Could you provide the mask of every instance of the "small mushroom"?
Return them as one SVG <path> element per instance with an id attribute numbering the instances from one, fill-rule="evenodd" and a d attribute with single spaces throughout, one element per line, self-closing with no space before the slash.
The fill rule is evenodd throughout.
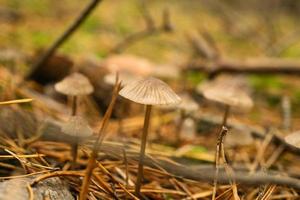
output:
<path id="1" fill-rule="evenodd" d="M 124 72 L 122 73 L 118 73 L 118 77 L 122 85 L 123 86 L 133 81 L 134 80 L 136 80 L 140 78 L 140 77 L 128 72 Z M 104 82 L 109 85 L 114 86 L 115 84 L 116 77 L 116 73 L 111 73 L 104 76 Z"/>
<path id="2" fill-rule="evenodd" d="M 216 147 L 216 167 L 215 176 L 212 199 L 215 200 L 216 193 L 217 187 L 217 180 L 219 163 L 218 163 L 220 152 L 224 152 L 224 148 L 222 142 L 222 141 L 226 134 L 222 135 L 223 131 L 221 130 L 227 129 L 227 120 L 229 113 L 231 107 L 235 107 L 241 109 L 250 109 L 253 105 L 253 101 L 248 95 L 238 84 L 237 80 L 232 81 L 228 81 L 224 80 L 220 81 L 216 80 L 218 81 L 207 83 L 198 88 L 202 93 L 204 97 L 208 99 L 225 105 L 225 111 L 223 119 L 218 138 L 219 138 Z"/>
<path id="3" fill-rule="evenodd" d="M 217 82 L 218 83 L 207 83 L 205 84 L 199 89 L 202 93 L 204 97 L 208 99 L 222 104 L 225 105 L 225 112 L 224 114 L 222 126 L 226 126 L 228 117 L 229 111 L 231 107 L 234 107 L 242 109 L 249 109 L 253 107 L 253 102 L 251 98 L 250 98 L 248 94 L 238 87 L 232 84 L 229 84 Z"/>
<path id="4" fill-rule="evenodd" d="M 182 100 L 181 102 L 177 107 L 180 113 L 180 114 L 177 127 L 176 136 L 176 143 L 179 144 L 181 140 L 181 134 L 184 123 L 187 118 L 199 109 L 199 105 L 194 101 L 190 95 L 184 94 L 180 96 Z M 191 118 L 190 120 L 192 120 Z"/>
<path id="5" fill-rule="evenodd" d="M 72 157 L 73 159 L 72 164 L 73 168 L 76 163 L 78 145 L 79 141 L 82 141 L 92 136 L 93 132 L 87 121 L 83 118 L 79 116 L 71 116 L 69 120 L 61 126 L 61 132 L 72 137 L 74 142 L 71 144 L 72 148 Z"/>
<path id="6" fill-rule="evenodd" d="M 135 191 L 137 195 L 141 196 L 140 191 L 142 182 L 144 161 L 146 145 L 149 124 L 152 106 L 155 105 L 162 105 L 179 104 L 181 100 L 179 96 L 176 95 L 173 91 L 167 84 L 160 80 L 155 78 L 150 77 L 136 81 L 135 81 L 124 86 L 124 88 L 120 90 L 119 94 L 125 98 L 137 103 L 141 104 L 146 105 L 146 109 L 144 123 L 140 152 L 138 172 L 136 185 L 135 187 Z"/>
<path id="7" fill-rule="evenodd" d="M 88 78 L 83 75 L 79 73 L 73 73 L 65 78 L 61 81 L 55 84 L 55 90 L 65 95 L 73 97 L 72 98 L 72 111 L 70 115 L 75 116 L 77 112 L 77 101 L 78 101 L 77 97 L 79 96 L 91 94 L 94 90 L 94 89 Z M 76 162 L 78 147 L 78 142 L 75 143 L 77 144 L 72 145 L 73 165 L 74 166 Z"/>
<path id="8" fill-rule="evenodd" d="M 65 78 L 61 81 L 55 84 L 55 90 L 65 95 L 73 97 L 72 98 L 72 115 L 76 115 L 77 109 L 77 97 L 79 96 L 91 94 L 94 90 L 94 89 L 88 78 L 83 75 L 79 73 L 73 73 Z"/>

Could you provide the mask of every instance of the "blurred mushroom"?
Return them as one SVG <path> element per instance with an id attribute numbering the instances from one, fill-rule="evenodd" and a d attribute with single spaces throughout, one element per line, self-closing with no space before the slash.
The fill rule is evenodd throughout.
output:
<path id="1" fill-rule="evenodd" d="M 120 136 L 123 132 L 123 117 L 129 114 L 128 112 L 132 106 L 130 101 L 119 101 L 118 104 L 119 105 L 118 109 L 116 109 L 115 113 L 118 119 L 118 133 Z M 118 79 L 119 79 L 121 83 L 121 87 L 122 87 L 135 80 L 137 80 L 142 77 L 136 76 L 134 74 L 126 72 L 127 73 L 123 72 L 124 73 L 118 73 Z M 104 82 L 109 85 L 112 86 L 116 85 L 115 84 L 116 76 L 117 74 L 115 73 L 111 73 L 104 76 Z"/>
<path id="2" fill-rule="evenodd" d="M 118 77 L 122 85 L 123 86 L 131 82 L 140 78 L 142 77 L 138 76 L 137 76 L 131 73 L 125 72 L 121 73 L 118 73 Z M 116 73 L 111 73 L 104 76 L 104 82 L 109 85 L 114 86 L 115 84 L 116 77 Z"/>
<path id="3" fill-rule="evenodd" d="M 74 167 L 76 163 L 77 158 L 78 146 L 79 141 L 82 141 L 92 136 L 93 132 L 89 125 L 87 121 L 83 118 L 79 116 L 71 116 L 69 120 L 61 126 L 61 132 L 65 134 L 72 137 L 74 140 L 75 141 L 71 144 L 72 150 L 72 166 Z"/>
<path id="4" fill-rule="evenodd" d="M 300 148 L 300 131 L 295 131 L 297 132 L 294 132 L 285 137 L 285 141 L 289 144 L 297 148 Z"/>
<path id="5" fill-rule="evenodd" d="M 72 115 L 76 115 L 77 109 L 77 97 L 79 96 L 91 94 L 94 90 L 94 89 L 90 82 L 88 78 L 83 75 L 79 73 L 73 73 L 65 78 L 61 81 L 55 84 L 55 90 L 65 95 L 73 97 L 72 98 Z"/>
<path id="6" fill-rule="evenodd" d="M 181 141 L 181 135 L 184 123 L 187 118 L 194 113 L 199 109 L 199 105 L 188 95 L 186 94 L 184 94 L 180 96 L 182 100 L 181 102 L 177 107 L 180 113 L 180 114 L 177 126 L 176 135 L 176 142 L 178 145 Z M 192 120 L 191 118 L 190 120 Z"/>
<path id="7" fill-rule="evenodd" d="M 137 103 L 141 104 L 146 105 L 146 109 L 144 123 L 140 153 L 139 163 L 137 179 L 135 190 L 137 195 L 141 196 L 140 191 L 142 182 L 144 161 L 146 145 L 147 137 L 152 105 L 162 105 L 177 104 L 181 101 L 180 97 L 176 95 L 173 91 L 167 84 L 160 80 L 155 78 L 150 77 L 145 79 L 139 80 L 126 85 L 123 89 L 120 90 L 119 94 L 125 98 Z"/>
<path id="8" fill-rule="evenodd" d="M 253 107 L 253 102 L 249 95 L 243 90 L 239 88 L 239 87 L 232 83 L 220 82 L 213 82 L 209 83 L 209 82 L 205 84 L 204 84 L 200 87 L 198 87 L 199 91 L 203 94 L 204 97 L 212 101 L 214 101 L 222 104 L 225 105 L 225 112 L 224 114 L 222 126 L 226 126 L 227 122 L 228 115 L 231 107 L 235 107 L 241 109 L 249 109 Z"/>
<path id="9" fill-rule="evenodd" d="M 241 109 L 250 109 L 253 105 L 253 101 L 243 89 L 238 84 L 239 82 L 234 79 L 233 81 L 227 81 L 226 79 L 221 81 L 214 81 L 204 84 L 198 88 L 202 93 L 204 97 L 208 99 L 225 105 L 225 110 L 224 114 L 223 119 L 219 133 L 216 148 L 216 167 L 215 176 L 212 199 L 214 200 L 215 198 L 217 187 L 217 181 L 219 162 L 219 155 L 221 155 L 221 152 L 224 152 L 224 148 L 223 141 L 225 136 L 227 132 L 227 120 L 229 112 L 231 107 L 235 107 Z"/>
<path id="10" fill-rule="evenodd" d="M 121 73 L 129 73 L 142 76 L 149 76 L 152 70 L 152 66 L 151 62 L 144 58 L 139 57 L 132 55 L 126 55 L 122 54 L 124 55 L 114 55 L 109 57 L 105 60 L 103 61 L 103 65 L 107 68 L 110 73 L 114 73 L 114 74 L 118 72 Z"/>
<path id="11" fill-rule="evenodd" d="M 190 140 L 190 141 L 195 139 L 196 127 L 195 120 L 189 117 L 188 117 L 183 120 L 182 125 L 180 129 L 179 135 L 183 135 L 184 134 L 185 139 Z"/>
<path id="12" fill-rule="evenodd" d="M 117 72 L 121 73 L 119 74 L 125 73 L 134 74 L 132 75 L 144 77 L 148 76 L 152 76 L 169 79 L 175 78 L 179 77 L 180 72 L 177 66 L 169 65 L 162 65 L 149 61 L 148 59 L 132 55 L 125 54 L 122 55 L 114 55 L 109 57 L 105 60 L 103 61 L 103 65 L 107 68 L 109 72 L 114 74 Z"/>

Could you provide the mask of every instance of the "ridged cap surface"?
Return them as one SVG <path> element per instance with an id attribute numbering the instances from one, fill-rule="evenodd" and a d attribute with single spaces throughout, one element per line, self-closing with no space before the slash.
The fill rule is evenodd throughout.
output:
<path id="1" fill-rule="evenodd" d="M 179 104 L 181 101 L 181 99 L 167 84 L 160 80 L 152 77 L 148 77 L 150 78 L 143 79 L 127 84 L 119 93 L 121 96 L 137 103 L 148 105 L 164 105 Z"/>

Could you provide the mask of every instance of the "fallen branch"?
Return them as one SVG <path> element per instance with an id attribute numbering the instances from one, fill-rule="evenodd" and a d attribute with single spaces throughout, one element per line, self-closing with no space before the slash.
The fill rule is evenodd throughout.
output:
<path id="1" fill-rule="evenodd" d="M 206 73 L 211 77 L 215 76 L 221 73 L 230 73 L 234 74 L 237 73 L 260 74 L 300 74 L 300 59 L 293 59 L 271 58 L 254 58 L 240 59 L 224 58 L 220 58 L 213 61 L 208 62 L 208 61 L 201 59 L 193 60 L 186 64 L 186 70 L 194 70 Z"/>
<path id="2" fill-rule="evenodd" d="M 159 165 L 163 169 L 169 173 L 166 176 L 189 179 L 199 181 L 212 182 L 214 178 L 214 173 L 213 166 L 201 168 L 200 166 L 194 167 L 177 164 L 173 161 L 166 161 L 166 159 L 156 159 L 156 163 L 149 157 L 147 157 L 145 161 L 145 165 L 155 168 Z M 279 172 L 274 171 L 266 173 L 256 173 L 249 175 L 248 171 L 242 171 L 235 170 L 235 174 L 233 174 L 233 178 L 239 183 L 246 185 L 251 185 L 274 184 L 284 186 L 292 187 L 300 190 L 300 180 L 286 176 L 281 176 Z M 139 155 L 130 145 L 125 145 L 120 143 L 105 141 L 101 148 L 102 153 L 104 153 L 108 156 L 115 159 L 123 160 L 123 155 L 124 147 L 126 150 L 127 162 L 137 162 Z M 7 113 L 7 109 L 2 109 L 5 110 L 5 119 L 14 117 L 19 124 L 14 126 L 18 127 L 27 126 L 26 129 L 28 133 L 36 133 L 37 124 L 32 123 L 31 118 L 24 114 L 20 114 L 21 110 L 19 111 L 14 110 Z M 43 133 L 42 138 L 47 138 L 48 140 L 65 142 L 66 137 L 57 137 L 62 135 L 59 124 L 51 121 L 47 121 L 42 133 Z M 252 127 L 236 122 L 229 121 L 227 126 L 235 126 L 239 128 L 245 128 L 250 129 L 253 134 L 260 137 L 264 137 L 264 131 L 258 127 Z M 275 142 L 279 142 L 282 144 L 286 145 L 287 149 L 288 150 L 299 155 L 300 154 L 300 150 L 289 145 L 278 136 L 274 136 Z M 218 177 L 218 183 L 228 184 L 229 180 L 225 172 L 221 171 Z M 206 119 L 202 118 L 202 120 L 207 120 L 218 123 L 217 121 L 222 119 L 216 119 L 212 120 L 210 116 L 206 116 Z M 0 120 L 5 120 L 4 124 L 6 125 L 11 122 L 4 119 L 0 111 Z M 18 120 L 20 116 L 22 116 L 22 120 Z M 9 129 L 4 131 L 8 133 Z M 17 130 L 9 130 L 14 132 Z M 13 116 L 8 117 L 8 114 Z M 151 157 L 157 157 L 156 155 Z M 2 125 L 0 128 L 3 129 Z"/>

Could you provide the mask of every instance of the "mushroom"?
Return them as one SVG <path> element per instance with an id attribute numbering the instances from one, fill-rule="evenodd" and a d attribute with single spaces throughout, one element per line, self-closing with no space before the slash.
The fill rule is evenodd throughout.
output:
<path id="1" fill-rule="evenodd" d="M 61 126 L 61 132 L 72 137 L 72 141 L 74 141 L 72 144 L 72 159 L 73 157 L 72 163 L 73 168 L 76 163 L 78 145 L 79 141 L 85 140 L 91 136 L 92 136 L 93 132 L 89 125 L 88 126 L 88 122 L 83 118 L 79 116 L 71 116 L 69 120 Z"/>
<path id="2" fill-rule="evenodd" d="M 61 81 L 55 84 L 55 90 L 65 95 L 73 97 L 72 98 L 72 115 L 76 115 L 77 109 L 77 97 L 79 96 L 91 94 L 94 90 L 94 89 L 88 78 L 83 75 L 79 73 L 73 73 L 65 78 Z"/>
<path id="3" fill-rule="evenodd" d="M 182 128 L 186 119 L 196 111 L 199 109 L 199 105 L 192 99 L 190 95 L 184 94 L 180 96 L 182 100 L 182 101 L 177 107 L 180 113 L 176 134 L 176 143 L 179 144 L 181 140 L 181 136 Z M 192 120 L 191 118 L 189 121 Z"/>
<path id="4" fill-rule="evenodd" d="M 120 90 L 119 94 L 125 98 L 137 103 L 141 104 L 146 105 L 146 110 L 145 114 L 141 145 L 138 171 L 137 180 L 135 188 L 135 191 L 137 195 L 141 196 L 140 191 L 142 182 L 144 161 L 146 145 L 149 124 L 152 106 L 155 105 L 164 105 L 179 104 L 181 100 L 167 84 L 160 80 L 152 77 L 141 79 L 142 80 L 135 81 L 124 86 L 124 88 Z"/>
<path id="5" fill-rule="evenodd" d="M 118 76 L 120 81 L 123 86 L 133 81 L 134 80 L 136 80 L 140 78 L 140 76 L 132 74 L 133 73 L 125 72 L 120 72 L 122 73 L 118 73 Z M 116 77 L 116 73 L 111 73 L 104 76 L 104 82 L 109 85 L 114 86 L 115 84 Z"/>
<path id="6" fill-rule="evenodd" d="M 243 89 L 239 85 L 235 78 L 233 81 L 226 81 L 222 80 L 204 84 L 198 88 L 202 93 L 204 97 L 208 99 L 225 105 L 225 110 L 221 127 L 219 132 L 218 141 L 216 147 L 216 168 L 214 184 L 212 200 L 216 199 L 215 198 L 217 187 L 217 180 L 219 164 L 218 163 L 220 152 L 224 152 L 223 140 L 226 134 L 222 134 L 224 129 L 228 130 L 227 129 L 227 120 L 229 113 L 231 107 L 234 107 L 242 109 L 250 109 L 253 105 L 253 101 Z"/>
<path id="7" fill-rule="evenodd" d="M 207 83 L 201 86 L 199 89 L 202 93 L 204 97 L 208 99 L 222 104 L 225 105 L 225 111 L 223 119 L 222 126 L 226 126 L 227 124 L 227 120 L 229 112 L 231 107 L 234 107 L 248 110 L 249 109 L 253 107 L 253 102 L 249 95 L 241 89 L 233 84 L 229 84 L 217 82 L 218 83 Z"/>
<path id="8" fill-rule="evenodd" d="M 79 73 L 73 73 L 65 78 L 61 81 L 55 84 L 55 90 L 59 92 L 68 96 L 72 96 L 72 111 L 70 115 L 75 116 L 77 112 L 77 101 L 78 101 L 77 97 L 79 96 L 91 94 L 94 90 L 94 89 L 88 78 L 83 75 Z M 76 143 L 72 145 L 72 149 L 73 165 L 74 166 L 76 162 L 78 147 L 78 142 L 74 142 Z"/>
<path id="9" fill-rule="evenodd" d="M 286 143 L 288 143 L 288 144 L 297 148 L 300 148 L 300 131 L 295 131 L 297 132 L 294 132 L 286 136 L 285 139 Z"/>

